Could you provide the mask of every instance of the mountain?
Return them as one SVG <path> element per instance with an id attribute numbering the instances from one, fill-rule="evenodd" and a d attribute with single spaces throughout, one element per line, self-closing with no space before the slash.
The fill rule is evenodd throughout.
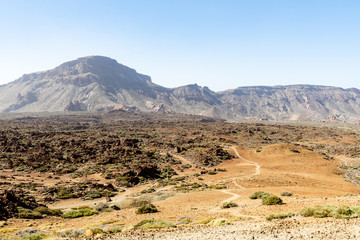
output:
<path id="1" fill-rule="evenodd" d="M 91 56 L 64 63 L 52 70 L 23 75 L 21 78 L 0 87 L 0 112 L 4 113 L 13 112 L 27 112 L 90 111 L 104 111 L 119 110 L 134 111 L 138 110 L 167 113 L 187 113 L 224 118 L 230 120 L 259 119 L 276 120 L 311 120 L 346 121 L 355 122 L 360 120 L 360 89 L 346 89 L 323 86 L 301 85 L 267 87 L 263 86 L 251 87 L 242 87 L 221 92 L 213 92 L 209 88 L 200 86 L 196 84 L 172 88 L 166 88 L 153 83 L 150 77 L 136 72 L 135 70 L 125 66 L 110 58 L 99 56 Z"/>
<path id="2" fill-rule="evenodd" d="M 288 86 L 281 86 L 267 87 L 263 86 L 253 87 L 243 87 L 218 93 L 218 96 L 222 103 L 224 108 L 237 114 L 237 116 L 255 117 L 259 119 L 278 120 L 306 120 L 304 121 L 321 120 L 338 121 L 357 122 L 360 118 L 360 90 L 354 88 L 346 89 L 335 87 L 307 85 L 292 85 Z"/>
<path id="3" fill-rule="evenodd" d="M 218 101 L 214 93 L 208 89 L 193 85 L 186 86 L 173 89 L 168 89 L 155 84 L 151 80 L 149 76 L 143 75 L 138 73 L 134 70 L 118 63 L 114 60 L 106 57 L 96 56 L 91 56 L 77 59 L 63 64 L 52 70 L 24 75 L 17 80 L 8 84 L 0 86 L 0 112 L 32 112 L 47 111 L 51 112 L 56 111 L 99 111 L 119 109 L 138 109 L 144 111 L 167 111 L 186 112 L 206 110 L 209 106 Z"/>

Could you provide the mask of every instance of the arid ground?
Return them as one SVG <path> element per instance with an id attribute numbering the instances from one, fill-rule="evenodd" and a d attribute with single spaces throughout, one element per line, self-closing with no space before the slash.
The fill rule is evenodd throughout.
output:
<path id="1" fill-rule="evenodd" d="M 201 119 L 128 121 L 120 119 L 116 124 L 107 122 L 107 117 L 98 122 L 83 118 L 72 121 L 51 121 L 47 118 L 4 120 L 0 124 L 2 128 L 1 143 L 1 191 L 12 191 L 23 196 L 33 196 L 36 203 L 54 209 L 61 209 L 62 214 L 43 214 L 34 220 L 31 216 L 20 217 L 18 212 L 0 222 L 0 239 L 202 239 L 360 239 L 359 218 L 360 194 L 357 171 L 360 161 L 358 146 L 360 139 L 358 126 L 337 124 L 245 123 L 201 122 Z M 250 199 L 250 195 L 260 191 L 282 198 L 282 204 L 266 205 L 262 199 Z M 92 216 L 66 217 L 60 215 L 80 208 L 96 210 Z M 159 210 L 153 213 L 137 214 L 137 208 L 152 203 Z M 224 209 L 224 202 L 230 202 L 234 205 Z M 304 208 L 312 209 L 312 214 L 304 214 Z M 50 159 L 39 157 L 46 154 L 51 155 Z M 60 156 L 57 151 L 67 153 Z M 26 161 L 35 155 L 32 161 Z"/>

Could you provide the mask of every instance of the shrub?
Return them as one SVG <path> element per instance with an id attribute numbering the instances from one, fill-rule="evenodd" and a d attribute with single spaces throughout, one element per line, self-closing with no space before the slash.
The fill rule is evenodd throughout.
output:
<path id="1" fill-rule="evenodd" d="M 44 236 L 39 234 L 33 234 L 25 236 L 24 235 L 24 239 L 29 240 L 40 240 L 44 239 Z"/>
<path id="2" fill-rule="evenodd" d="M 354 213 L 359 215 L 360 213 L 360 207 L 358 206 L 354 206 L 350 207 L 351 209 Z"/>
<path id="3" fill-rule="evenodd" d="M 85 234 L 85 236 L 90 237 L 92 237 L 96 235 L 104 234 L 105 232 L 100 228 L 94 228 L 87 230 L 87 232 Z"/>
<path id="4" fill-rule="evenodd" d="M 85 216 L 89 216 L 94 215 L 99 213 L 98 211 L 88 207 L 81 207 L 83 208 L 78 208 L 78 209 L 67 212 L 61 215 L 62 218 L 76 218 Z"/>
<path id="5" fill-rule="evenodd" d="M 266 217 L 266 220 L 272 221 L 270 220 L 274 219 L 282 219 L 292 217 L 295 215 L 293 212 L 284 213 L 286 212 L 280 212 L 282 213 L 278 213 L 270 214 L 270 215 Z"/>
<path id="6" fill-rule="evenodd" d="M 316 208 L 315 208 L 313 217 L 314 216 L 316 218 L 322 218 L 329 217 L 333 216 L 336 209 L 336 207 L 328 205 L 324 206 L 323 206 Z"/>
<path id="7" fill-rule="evenodd" d="M 26 166 L 21 164 L 22 165 L 20 165 L 14 169 L 16 170 L 14 171 L 25 171 L 26 167 Z"/>
<path id="8" fill-rule="evenodd" d="M 156 190 L 153 188 L 148 188 L 150 189 L 145 189 L 141 191 L 142 194 L 151 193 L 155 192 Z"/>
<path id="9" fill-rule="evenodd" d="M 262 199 L 262 204 L 265 205 L 279 205 L 283 204 L 283 202 L 281 198 L 275 195 L 271 195 L 267 196 L 264 196 Z"/>
<path id="10" fill-rule="evenodd" d="M 315 207 L 306 208 L 302 209 L 300 213 L 301 216 L 308 217 L 312 216 L 316 218 L 320 218 L 331 217 L 343 219 L 355 218 L 359 216 L 360 211 L 360 207 L 351 207 L 345 206 L 337 207 L 329 205 L 325 205 L 327 206 L 321 206 L 314 208 Z"/>
<path id="11" fill-rule="evenodd" d="M 181 167 L 187 169 L 193 167 L 189 164 L 184 164 L 186 165 L 182 165 Z"/>
<path id="12" fill-rule="evenodd" d="M 315 208 L 311 207 L 307 208 L 305 208 L 300 211 L 300 215 L 304 217 L 310 217 L 314 215 Z"/>
<path id="13" fill-rule="evenodd" d="M 249 197 L 251 199 L 260 199 L 264 197 L 264 196 L 268 196 L 271 194 L 262 191 L 258 191 L 256 192 Z"/>
<path id="14" fill-rule="evenodd" d="M 315 207 L 305 208 L 300 211 L 300 215 L 305 217 L 309 217 L 312 216 L 316 218 L 321 218 L 333 216 L 336 209 L 336 207 L 328 205 L 324 206 L 322 206 L 314 208 Z"/>
<path id="15" fill-rule="evenodd" d="M 229 208 L 236 207 L 239 205 L 232 201 L 229 202 L 224 202 L 222 206 L 222 208 Z"/>
<path id="16" fill-rule="evenodd" d="M 346 206 L 342 206 L 338 208 L 337 208 L 335 212 L 334 213 L 334 217 L 337 218 L 345 219 L 358 217 L 358 214 L 353 211 L 350 207 Z"/>
<path id="17" fill-rule="evenodd" d="M 118 227 L 114 227 L 113 228 L 109 228 L 109 229 L 105 231 L 108 233 L 117 233 L 122 232 L 122 228 Z"/>
<path id="18" fill-rule="evenodd" d="M 279 195 L 284 196 L 291 196 L 294 194 L 291 192 L 281 192 L 281 194 Z"/>
<path id="19" fill-rule="evenodd" d="M 215 226 L 219 226 L 228 225 L 231 223 L 226 219 L 215 219 L 213 225 Z"/>
<path id="20" fill-rule="evenodd" d="M 160 228 L 164 228 L 175 227 L 175 224 L 171 222 L 158 220 L 152 219 L 146 219 L 134 225 L 135 228 L 149 229 Z"/>
<path id="21" fill-rule="evenodd" d="M 217 173 L 217 172 L 213 170 L 209 170 L 207 173 L 210 175 L 216 175 Z"/>
<path id="22" fill-rule="evenodd" d="M 19 218 L 32 219 L 38 219 L 43 218 L 42 214 L 40 212 L 34 211 L 30 209 L 19 207 L 17 209 L 18 211 L 17 215 Z"/>
<path id="23" fill-rule="evenodd" d="M 69 229 L 71 230 L 67 230 L 60 232 L 59 236 L 63 238 L 76 238 L 81 236 L 85 234 L 85 231 L 81 229 Z"/>
<path id="24" fill-rule="evenodd" d="M 63 212 L 59 209 L 49 209 L 48 207 L 40 206 L 36 208 L 32 211 L 40 212 L 39 213 L 48 215 L 53 216 L 60 216 L 62 213 Z"/>
<path id="25" fill-rule="evenodd" d="M 147 204 L 146 204 L 137 209 L 136 214 L 142 214 L 153 213 L 158 212 L 158 209 L 153 204 L 149 203 Z"/>

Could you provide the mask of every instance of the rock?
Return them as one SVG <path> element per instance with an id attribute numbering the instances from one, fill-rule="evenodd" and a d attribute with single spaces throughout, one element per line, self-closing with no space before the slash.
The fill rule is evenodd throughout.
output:
<path id="1" fill-rule="evenodd" d="M 33 209 L 39 206 L 40 206 L 35 200 L 33 197 L 25 195 L 22 191 L 7 190 L 3 190 L 5 191 L 0 192 L 0 220 L 5 220 L 12 217 L 16 217 L 16 213 L 18 212 L 17 207 L 21 207 L 29 209 Z"/>

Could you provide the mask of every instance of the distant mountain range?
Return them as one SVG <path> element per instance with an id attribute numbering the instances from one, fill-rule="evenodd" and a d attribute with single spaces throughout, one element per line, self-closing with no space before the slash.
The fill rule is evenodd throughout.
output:
<path id="1" fill-rule="evenodd" d="M 35 112 L 84 111 L 109 111 L 114 110 L 137 111 L 147 111 L 167 113 L 185 113 L 224 118 L 232 121 L 249 119 L 260 120 L 334 121 L 359 122 L 360 116 L 360 90 L 354 88 L 348 89 L 327 86 L 297 85 L 267 87 L 263 86 L 245 87 L 219 92 L 215 92 L 206 87 L 202 87 L 195 84 L 173 88 L 166 88 L 153 83 L 150 77 L 136 72 L 135 70 L 125 66 L 110 58 L 99 56 L 91 56 L 64 63 L 52 70 L 23 75 L 21 78 L 0 87 L 0 112 L 4 113 L 13 112 Z"/>

